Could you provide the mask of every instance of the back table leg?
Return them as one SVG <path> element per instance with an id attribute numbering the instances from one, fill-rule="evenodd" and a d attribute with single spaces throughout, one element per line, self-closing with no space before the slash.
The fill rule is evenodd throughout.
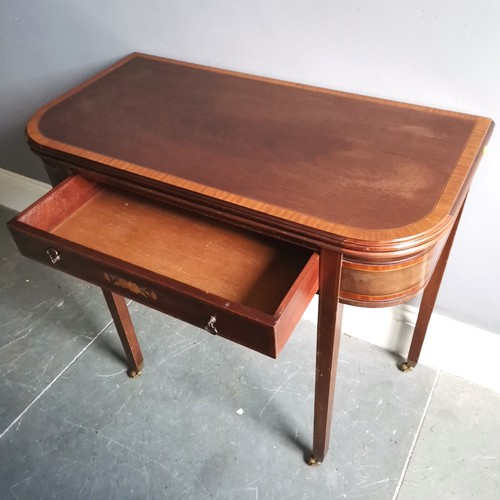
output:
<path id="1" fill-rule="evenodd" d="M 116 294 L 108 290 L 102 289 L 106 301 L 126 355 L 129 366 L 128 374 L 131 378 L 140 375 L 144 364 L 142 354 L 135 331 L 129 313 L 125 300 L 122 296 Z"/>
<path id="2" fill-rule="evenodd" d="M 320 271 L 318 328 L 317 333 L 315 398 L 314 417 L 313 452 L 308 461 L 308 465 L 315 465 L 322 462 L 328 450 L 333 407 L 336 373 L 339 351 L 341 332 L 342 306 L 339 302 L 340 281 L 341 275 L 342 254 L 329 251 L 322 251 L 320 259 Z"/>
<path id="3" fill-rule="evenodd" d="M 399 367 L 401 371 L 406 372 L 410 371 L 417 365 L 427 330 L 436 300 L 453 242 L 463 209 L 463 205 L 453 226 L 431 278 L 424 291 L 410 347 L 407 361 L 402 363 Z"/>

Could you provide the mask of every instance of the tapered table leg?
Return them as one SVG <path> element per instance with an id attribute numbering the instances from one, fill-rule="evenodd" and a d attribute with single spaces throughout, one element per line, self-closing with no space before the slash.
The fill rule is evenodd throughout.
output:
<path id="1" fill-rule="evenodd" d="M 144 364 L 142 354 L 126 303 L 123 297 L 105 289 L 102 289 L 104 296 L 112 317 L 127 358 L 129 366 L 128 375 L 133 378 L 141 373 Z"/>
<path id="2" fill-rule="evenodd" d="M 425 337 L 430 320 L 435 304 L 443 276 L 463 209 L 463 204 L 461 209 L 454 224 L 429 282 L 424 290 L 416 323 L 410 347 L 407 361 L 400 364 L 400 370 L 404 372 L 410 371 L 417 365 Z"/>
<path id="3" fill-rule="evenodd" d="M 318 327 L 317 334 L 315 398 L 314 415 L 313 452 L 308 461 L 308 465 L 314 465 L 322 462 L 328 450 L 329 444 L 337 364 L 338 360 L 341 332 L 342 306 L 339 302 L 342 254 L 329 251 L 322 251 L 320 259 Z"/>

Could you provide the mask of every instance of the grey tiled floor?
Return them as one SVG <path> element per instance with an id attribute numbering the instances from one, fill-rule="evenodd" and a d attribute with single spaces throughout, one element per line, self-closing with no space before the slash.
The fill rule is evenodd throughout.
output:
<path id="1" fill-rule="evenodd" d="M 10 499 L 138 499 L 212 499 L 425 499 L 499 499 L 500 484 L 500 395 L 423 366 L 406 376 L 398 372 L 393 354 L 347 336 L 342 339 L 335 412 L 329 458 L 320 467 L 308 468 L 303 462 L 311 443 L 314 372 L 315 327 L 303 320 L 277 362 L 133 303 L 130 307 L 147 364 L 141 377 L 133 380 L 126 378 L 122 350 L 98 289 L 20 257 L 3 224 L 14 213 L 1 209 L 0 216 L 0 498 Z"/>

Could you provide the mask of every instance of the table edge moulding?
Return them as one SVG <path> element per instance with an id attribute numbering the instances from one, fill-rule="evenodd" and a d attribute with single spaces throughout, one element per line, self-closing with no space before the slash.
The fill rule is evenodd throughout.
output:
<path id="1" fill-rule="evenodd" d="M 314 294 L 319 293 L 313 444 L 308 464 L 321 464 L 328 450 L 340 339 L 343 304 L 367 307 L 383 307 L 402 303 L 424 291 L 407 361 L 399 368 L 407 372 L 416 366 L 469 187 L 495 123 L 487 118 L 347 93 L 134 53 L 39 109 L 29 121 L 26 130 L 29 147 L 42 159 L 54 189 L 9 222 L 9 228 L 22 254 L 101 287 L 127 357 L 130 377 L 138 376 L 145 365 L 124 297 L 133 299 L 271 357 L 278 356 Z M 129 238 L 139 224 L 146 236 Z M 107 227 L 106 238 L 97 237 L 96 227 Z M 196 242 L 205 238 L 211 250 L 200 249 Z"/>

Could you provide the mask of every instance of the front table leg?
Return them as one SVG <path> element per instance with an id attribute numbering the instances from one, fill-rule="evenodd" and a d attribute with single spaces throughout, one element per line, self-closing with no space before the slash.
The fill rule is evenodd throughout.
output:
<path id="1" fill-rule="evenodd" d="M 102 290 L 106 301 L 126 355 L 129 366 L 128 375 L 132 378 L 140 375 L 144 364 L 142 354 L 135 331 L 129 313 L 124 297 L 102 288 Z"/>
<path id="2" fill-rule="evenodd" d="M 323 250 L 320 257 L 319 282 L 319 305 L 316 354 L 316 372 L 314 418 L 313 452 L 308 461 L 308 465 L 315 465 L 322 462 L 328 450 L 330 435 L 337 364 L 338 360 L 341 331 L 342 312 L 343 306 L 339 301 L 341 274 L 342 254 L 331 251 Z"/>
<path id="3" fill-rule="evenodd" d="M 427 330 L 437 297 L 440 286 L 457 229 L 463 209 L 463 204 L 461 209 L 454 224 L 434 270 L 430 280 L 423 293 L 416 324 L 413 335 L 410 347 L 407 361 L 402 363 L 399 367 L 401 371 L 406 372 L 410 371 L 417 365 Z"/>

